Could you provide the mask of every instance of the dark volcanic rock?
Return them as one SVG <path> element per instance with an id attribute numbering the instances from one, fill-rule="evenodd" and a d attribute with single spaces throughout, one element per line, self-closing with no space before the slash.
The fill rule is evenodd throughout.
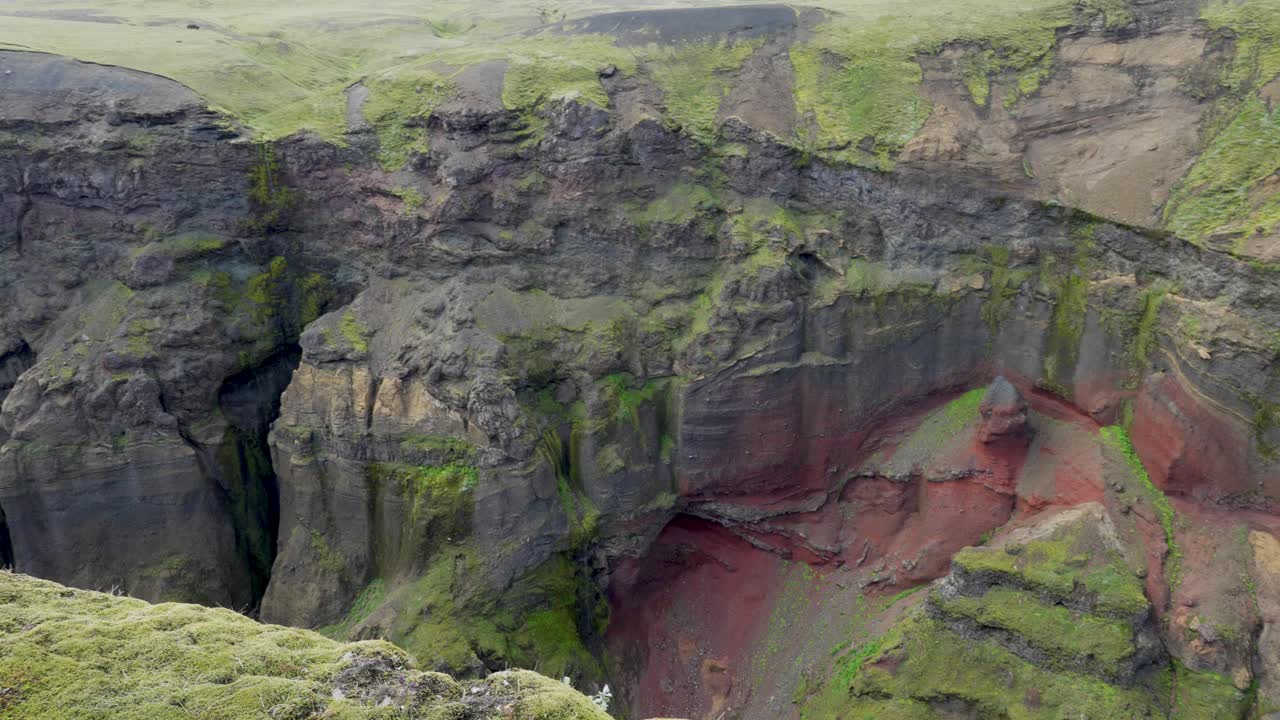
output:
<path id="1" fill-rule="evenodd" d="M 988 443 L 1007 441 L 1025 443 L 1033 430 L 1028 423 L 1028 408 L 1025 400 L 1014 386 L 1001 375 L 993 381 L 984 395 L 979 406 L 982 422 L 979 427 L 978 438 L 981 442 Z"/>
<path id="2" fill-rule="evenodd" d="M 778 4 L 764 4 L 697 8 L 680 8 L 602 13 L 558 24 L 555 29 L 566 32 L 609 35 L 618 38 L 620 45 L 641 45 L 654 42 L 667 44 L 711 39 L 716 41 L 755 38 L 789 31 L 797 27 L 797 11 L 790 6 Z"/>
<path id="3" fill-rule="evenodd" d="M 503 63 L 477 64 L 457 76 L 461 94 L 426 122 L 430 149 L 391 174 L 368 151 L 298 135 L 273 144 L 254 144 L 227 129 L 185 88 L 152 76 L 39 55 L 0 54 L 0 200 L 0 508 L 18 569 L 85 586 L 248 608 L 262 595 L 262 616 L 290 624 L 384 631 L 411 645 L 428 626 L 451 628 L 461 648 L 447 659 L 471 669 L 501 668 L 521 645 L 492 640 L 520 633 L 529 610 L 554 605 L 573 638 L 601 625 L 592 605 L 617 571 L 639 566 L 652 544 L 681 562 L 685 535 L 771 554 L 751 572 L 775 578 L 775 558 L 847 565 L 895 560 L 898 577 L 921 582 L 941 573 L 949 546 L 914 528 L 955 521 L 949 543 L 972 542 L 1010 517 L 1029 423 L 1025 397 L 1056 396 L 1054 410 L 1091 434 L 1133 410 L 1132 436 L 1153 483 L 1196 507 L 1271 510 L 1280 499 L 1274 346 L 1280 301 L 1273 271 L 1226 254 L 1040 201 L 1053 196 L 1007 160 L 968 154 L 1024 138 L 1070 191 L 1081 138 L 1048 120 L 1094 113 L 1112 131 L 1132 109 L 1140 142 L 1161 130 L 1152 107 L 1197 105 L 1175 82 L 1146 82 L 1138 105 L 1086 103 L 1101 87 L 1094 57 L 1120 51 L 1086 32 L 1024 117 L 993 125 L 1003 141 L 951 146 L 943 123 L 971 128 L 978 118 L 935 113 L 894 174 L 811 161 L 740 119 L 723 125 L 734 152 L 715 152 L 649 117 L 624 118 L 624 108 L 654 99 L 636 78 L 605 78 L 620 102 L 611 111 L 559 99 L 543 105 L 544 134 L 532 140 L 501 102 Z M 949 464 L 878 475 L 861 472 L 867 459 L 891 448 L 883 429 L 943 395 L 991 383 L 972 434 L 918 441 Z M 789 32 L 796 12 L 779 6 L 598 16 L 586 28 L 673 38 Z M 750 94 L 731 101 L 785 128 L 796 119 Z M 926 91 L 953 94 L 962 85 L 944 64 L 927 72 Z M 841 547 L 840 529 L 866 521 L 865 547 Z M 804 525 L 812 512 L 855 508 L 829 524 Z M 1146 168 L 1164 178 L 1189 160 L 1177 155 Z M 1194 128 L 1200 106 L 1176 115 L 1178 134 Z M 782 57 L 750 65 L 763 78 L 783 69 Z M 494 609 L 495 597 L 521 596 L 529 607 Z M 910 547 L 871 547 L 890 538 L 911 538 Z"/>

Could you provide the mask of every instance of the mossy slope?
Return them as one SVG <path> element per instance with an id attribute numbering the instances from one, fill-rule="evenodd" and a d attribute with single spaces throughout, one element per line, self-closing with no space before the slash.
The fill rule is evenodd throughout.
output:
<path id="1" fill-rule="evenodd" d="M 840 718 L 929 718 L 959 716 L 993 718 L 1186 718 L 1241 717 L 1249 698 L 1221 675 L 1189 671 L 1160 652 L 1149 622 L 1149 609 L 1140 580 L 1123 562 L 1113 529 L 1099 505 L 1088 505 L 1053 516 L 1037 527 L 1016 531 L 996 546 L 964 549 L 954 560 L 952 575 L 934 586 L 928 600 L 887 632 L 837 662 L 827 686 L 802 705 L 802 717 L 827 717 L 833 698 L 842 696 Z"/>
<path id="2" fill-rule="evenodd" d="M 207 719 L 402 718 L 447 719 L 516 718 L 527 720 L 608 720 L 587 698 L 563 684 L 527 671 L 497 673 L 464 689 L 447 676 L 415 670 L 413 661 L 402 651 L 383 641 L 342 644 L 308 631 L 261 624 L 228 610 L 180 604 L 151 605 L 138 600 L 69 588 L 17 574 L 0 572 L 0 716 L 8 720 L 67 720 L 74 718 L 159 719 L 198 718 Z"/>

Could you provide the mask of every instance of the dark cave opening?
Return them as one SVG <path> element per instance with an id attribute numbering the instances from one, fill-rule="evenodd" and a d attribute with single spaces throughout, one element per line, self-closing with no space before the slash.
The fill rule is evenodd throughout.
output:
<path id="1" fill-rule="evenodd" d="M 230 424 L 218 452 L 218 462 L 229 511 L 234 525 L 237 552 L 245 562 L 249 572 L 252 602 L 250 610 L 256 612 L 266 591 L 276 554 L 280 514 L 279 489 L 268 442 L 271 425 L 279 415 L 282 395 L 301 359 L 301 349 L 293 344 L 257 365 L 227 379 L 219 390 L 219 406 Z"/>
<path id="2" fill-rule="evenodd" d="M 12 569 L 15 564 L 15 559 L 11 537 L 7 523 L 6 516 L 3 507 L 0 507 L 0 569 L 7 568 Z"/>
<path id="3" fill-rule="evenodd" d="M 0 353 L 0 403 L 2 403 L 8 394 L 16 384 L 19 377 L 34 365 L 36 358 L 35 354 L 25 342 L 21 342 L 16 350 L 8 353 Z M 0 427 L 0 445 L 7 441 L 7 433 Z"/>

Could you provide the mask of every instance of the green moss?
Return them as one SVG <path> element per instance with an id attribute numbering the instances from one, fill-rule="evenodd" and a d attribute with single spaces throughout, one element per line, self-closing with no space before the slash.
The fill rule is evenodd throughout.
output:
<path id="1" fill-rule="evenodd" d="M 129 320 L 126 331 L 126 341 L 125 350 L 128 355 L 137 358 L 148 358 L 154 350 L 152 339 L 152 335 L 160 329 L 159 321 L 148 318 Z"/>
<path id="2" fill-rule="evenodd" d="M 958 63 L 959 71 L 976 105 L 987 106 L 992 78 L 1012 76 L 1014 80 L 1007 89 L 1004 99 L 1005 108 L 1011 108 L 1020 99 L 1034 93 L 1048 77 L 1052 69 L 1053 51 L 1057 41 L 1054 23 L 1027 22 L 997 27 L 989 35 L 965 40 L 979 45 Z"/>
<path id="3" fill-rule="evenodd" d="M 616 47 L 609 38 L 581 35 L 570 39 L 545 37 L 525 42 L 510 60 L 503 86 L 502 99 L 506 108 L 519 113 L 524 121 L 529 142 L 538 142 L 545 131 L 545 122 L 539 115 L 549 102 L 560 100 L 582 102 L 606 109 L 610 102 L 600 82 L 600 72 L 611 64 L 618 72 L 633 73 L 636 64 L 634 55 Z"/>
<path id="4" fill-rule="evenodd" d="M 1243 718 L 1250 703 L 1248 695 L 1235 687 L 1229 678 L 1210 671 L 1193 671 L 1174 659 L 1172 678 L 1173 709 L 1170 715 L 1171 720 L 1214 720 L 1218 718 Z"/>
<path id="5" fill-rule="evenodd" d="M 402 214 L 408 216 L 412 215 L 424 204 L 424 198 L 419 190 L 413 187 L 397 187 L 392 189 L 393 194 L 400 199 L 403 205 Z"/>
<path id="6" fill-rule="evenodd" d="M 1090 285 L 1088 274 L 1091 253 L 1095 247 L 1094 236 L 1097 227 L 1090 221 L 1074 228 L 1075 247 L 1067 274 L 1051 277 L 1051 284 L 1056 286 L 1056 294 L 1043 365 L 1043 385 L 1065 396 L 1067 390 L 1065 384 L 1074 372 L 1078 359 L 1080 342 L 1084 331 L 1088 309 L 1088 296 Z M 1054 264 L 1047 261 L 1042 267 L 1042 272 L 1052 273 Z"/>
<path id="7" fill-rule="evenodd" d="M 403 506 L 402 526 L 391 541 L 378 544 L 378 573 L 386 577 L 395 577 L 408 568 L 417 566 L 420 558 L 428 557 L 449 539 L 466 536 L 470 532 L 473 503 L 472 492 L 479 482 L 479 469 L 463 462 L 456 461 L 441 465 L 414 465 L 395 463 L 372 463 L 366 469 L 366 475 L 371 485 L 386 497 L 399 499 Z"/>
<path id="8" fill-rule="evenodd" d="M 661 438 L 660 445 L 660 456 L 663 462 L 669 464 L 673 461 L 676 444 L 673 437 L 664 433 Z"/>
<path id="9" fill-rule="evenodd" d="M 1088 15 L 1103 15 L 1105 22 L 1105 26 L 1109 29 L 1116 29 L 1124 27 L 1133 22 L 1137 18 L 1128 0 L 1084 0 L 1081 5 Z"/>
<path id="10" fill-rule="evenodd" d="M 1004 577 L 1006 582 L 1065 600 L 1072 598 L 1078 586 L 1088 591 L 1094 599 L 1093 614 L 1127 620 L 1146 611 L 1148 604 L 1141 584 L 1118 557 L 1093 558 L 1088 549 L 1078 549 L 1079 532 L 1065 532 L 1052 538 L 1034 540 L 1012 552 L 1006 548 L 966 548 L 954 556 L 953 565 L 968 572 L 991 573 Z"/>
<path id="11" fill-rule="evenodd" d="M 230 239 L 209 233 L 201 232 L 187 232 L 171 238 L 155 240 L 136 249 L 132 254 L 136 257 L 143 256 L 166 256 L 180 262 L 190 260 L 222 250 L 231 243 Z"/>
<path id="12" fill-rule="evenodd" d="M 403 168 L 411 156 L 428 152 L 429 148 L 427 121 L 433 111 L 457 92 L 452 82 L 439 74 L 425 69 L 413 69 L 384 74 L 364 82 L 369 94 L 363 108 L 364 117 L 374 130 L 379 142 L 379 162 L 385 170 L 394 171 Z"/>
<path id="13" fill-rule="evenodd" d="M 374 580 L 359 593 L 350 610 L 341 623 L 319 629 L 318 632 L 327 637 L 338 639 L 345 638 L 349 630 L 364 620 L 385 600 L 386 588 L 384 581 L 380 578 Z"/>
<path id="14" fill-rule="evenodd" d="M 721 205 L 715 195 L 705 186 L 686 183 L 681 183 L 672 187 L 661 197 L 642 206 L 630 208 L 629 215 L 633 223 L 645 233 L 664 226 L 684 226 L 719 210 Z"/>
<path id="15" fill-rule="evenodd" d="M 915 702 L 926 703 L 939 699 L 960 701 L 979 717 L 1013 717 L 1045 720 L 1079 715 L 1096 720 L 1127 720 L 1153 711 L 1163 716 L 1161 698 L 1141 687 L 1124 688 L 1087 675 L 1041 669 L 993 643 L 959 637 L 937 621 L 916 614 L 896 626 L 881 642 L 881 649 L 864 662 L 860 672 L 849 685 L 850 697 L 843 717 L 861 718 L 887 705 L 900 717 L 919 717 Z"/>
<path id="16" fill-rule="evenodd" d="M 344 573 L 346 569 L 346 559 L 329 545 L 323 533 L 313 529 L 310 533 L 310 545 L 318 565 L 328 572 L 338 574 Z"/>
<path id="17" fill-rule="evenodd" d="M 375 478 L 399 481 L 409 487 L 437 496 L 443 493 L 453 495 L 474 489 L 479 479 L 479 471 L 474 467 L 461 462 L 453 462 L 445 465 L 433 466 L 421 466 L 386 463 L 374 464 L 370 466 L 370 474 Z"/>
<path id="18" fill-rule="evenodd" d="M 244 329 L 244 334 L 259 337 L 253 348 L 245 351 L 242 366 L 246 367 L 279 350 L 282 344 L 296 341 L 304 327 L 318 318 L 333 299 L 335 289 L 328 279 L 316 273 L 303 274 L 283 256 L 274 257 L 263 272 L 250 276 L 239 288 L 231 276 L 222 272 L 211 272 L 195 279 L 243 323 L 251 323 L 253 327 Z"/>
<path id="19" fill-rule="evenodd" d="M 748 56 L 759 46 L 758 42 L 700 42 L 657 48 L 649 58 L 646 68 L 662 91 L 667 118 L 686 134 L 704 145 L 714 145 L 719 133 L 718 112 L 722 101 L 730 89 L 731 73 L 739 69 Z"/>
<path id="20" fill-rule="evenodd" d="M 464 700 L 463 689 L 446 676 L 419 673 L 406 653 L 383 641 L 341 644 L 305 630 L 260 624 L 230 610 L 179 604 L 150 605 L 138 600 L 67 588 L 41 580 L 0 571 L 0 714 L 8 720 L 70 720 L 108 717 L 117 720 L 161 720 L 197 717 L 207 720 L 301 720 L 320 717 L 348 720 L 406 717 L 440 720 L 476 714 L 477 705 Z M 607 716 L 566 685 L 529 672 L 499 673 L 468 685 L 468 694 L 486 696 L 480 702 L 510 707 L 513 717 L 528 720 L 607 720 Z M 414 686 L 428 691 L 414 694 L 412 707 L 401 710 L 375 707 L 378 698 L 365 705 L 354 699 L 339 699 L 337 676 L 353 664 L 371 661 L 388 668 L 390 686 Z"/>
<path id="21" fill-rule="evenodd" d="M 1001 629 L 1016 635 L 1058 662 L 1086 668 L 1091 666 L 1104 675 L 1113 676 L 1119 674 L 1123 664 L 1135 654 L 1133 631 L 1128 621 L 1086 615 L 1078 616 L 1063 605 L 1044 605 L 1036 595 L 1020 590 L 996 588 L 979 597 L 958 597 L 939 603 L 944 613 L 970 619 L 983 626 Z"/>
<path id="22" fill-rule="evenodd" d="M 339 324 L 339 329 L 345 341 L 359 353 L 368 353 L 368 332 L 351 311 L 347 311 L 341 318 Z"/>
<path id="23" fill-rule="evenodd" d="M 278 228 L 283 220 L 286 212 L 295 205 L 297 199 L 293 190 L 286 185 L 278 159 L 276 158 L 274 146 L 268 143 L 258 143 L 256 162 L 250 167 L 249 182 L 249 196 L 253 209 L 253 214 L 248 222 L 249 228 L 257 232 L 264 232 Z"/>
<path id="24" fill-rule="evenodd" d="M 949 442 L 967 430 L 972 430 L 979 418 L 979 406 L 986 390 L 978 387 L 963 394 L 928 415 L 920 424 L 898 447 L 894 452 L 890 470 L 896 473 L 906 473 L 919 464 L 925 462 L 947 446 Z"/>
<path id="25" fill-rule="evenodd" d="M 1273 461 L 1280 457 L 1280 450 L 1272 440 L 1271 436 L 1274 430 L 1280 427 L 1280 403 L 1271 402 L 1258 398 L 1254 400 L 1255 408 L 1254 416 L 1251 421 L 1255 445 L 1259 454 L 1264 460 Z"/>
<path id="26" fill-rule="evenodd" d="M 1029 271 L 1016 271 L 1011 268 L 1011 251 L 1008 247 L 991 245 L 983 248 L 984 265 L 990 276 L 988 297 L 982 308 L 981 314 L 993 339 L 1008 316 L 1011 302 L 1019 293 L 1023 282 L 1029 277 Z"/>
<path id="27" fill-rule="evenodd" d="M 281 104 L 271 111 L 255 116 L 252 122 L 262 140 L 274 140 L 286 137 L 300 131 L 310 131 L 329 143 L 341 146 L 346 146 L 347 121 L 344 110 L 346 103 L 346 82 L 322 88 L 317 88 L 297 101 Z"/>
<path id="28" fill-rule="evenodd" d="M 852 6 L 850 20 L 823 25 L 810 42 L 792 47 L 791 58 L 795 71 L 797 112 L 810 126 L 797 137 L 798 146 L 831 158 L 882 169 L 891 169 L 899 152 L 923 126 L 932 108 L 919 90 L 923 74 L 916 58 L 921 54 L 933 54 L 952 44 L 970 49 L 961 64 L 961 75 L 976 103 L 987 105 L 992 77 L 1013 77 L 1004 101 L 1009 105 L 1036 91 L 1051 71 L 1057 31 L 1104 12 L 1109 23 L 1127 22 L 1121 9 L 1128 6 L 1123 0 L 1091 2 L 1035 0 L 1016 6 L 980 0 L 944 0 L 907 6 L 868 3 Z"/>
<path id="29" fill-rule="evenodd" d="M 391 629 L 391 639 L 423 662 L 439 667 L 460 670 L 476 667 L 482 658 L 494 665 L 511 664 L 534 668 L 549 675 L 592 681 L 602 680 L 601 668 L 581 640 L 580 623 L 590 614 L 579 598 L 586 589 L 569 559 L 557 555 L 530 573 L 518 579 L 509 590 L 495 594 L 474 581 L 479 568 L 473 551 L 460 549 L 436 559 L 419 580 L 391 591 L 386 602 L 397 611 Z"/>
<path id="30" fill-rule="evenodd" d="M 251 306 L 250 313 L 259 324 L 269 322 L 279 314 L 286 301 L 288 264 L 284 257 L 277 256 L 270 262 L 266 271 L 252 276 L 246 281 L 243 297 Z"/>
<path id="31" fill-rule="evenodd" d="M 896 155 L 923 126 L 930 112 L 929 103 L 916 91 L 922 79 L 922 70 L 909 55 L 883 48 L 843 57 L 815 45 L 792 46 L 790 57 L 795 73 L 797 111 L 813 123 L 813 135 L 798 138 L 801 145 L 845 161 L 882 169 L 891 169 Z"/>
<path id="32" fill-rule="evenodd" d="M 1270 2 L 1254 2 L 1234 0 L 1210 0 L 1201 7 L 1201 16 L 1209 27 L 1215 31 L 1229 33 L 1233 36 L 1235 53 L 1220 82 L 1228 89 L 1236 92 L 1247 91 L 1280 76 L 1280 7 Z"/>
<path id="33" fill-rule="evenodd" d="M 1100 433 L 1105 444 L 1120 454 L 1125 461 L 1134 478 L 1138 480 L 1144 492 L 1155 509 L 1165 536 L 1168 552 L 1165 561 L 1165 575 L 1171 587 L 1176 586 L 1180 580 L 1182 552 L 1176 540 L 1175 525 L 1177 513 L 1163 492 L 1152 482 L 1134 448 L 1127 431 L 1123 426 L 1114 425 L 1101 428 Z"/>
<path id="34" fill-rule="evenodd" d="M 626 464 L 621 455 L 619 446 L 611 443 L 602 448 L 596 455 L 595 462 L 598 471 L 602 476 L 607 477 L 622 471 L 626 468 Z"/>
<path id="35" fill-rule="evenodd" d="M 522 192 L 539 192 L 545 190 L 548 184 L 547 178 L 539 172 L 533 171 L 517 180 L 514 184 L 515 188 Z"/>
<path id="36" fill-rule="evenodd" d="M 1140 371 L 1145 371 L 1151 349 L 1156 345 L 1156 331 L 1161 306 L 1165 297 L 1169 291 L 1168 286 L 1160 285 L 1144 291 L 1140 299 L 1138 322 L 1131 346 L 1131 355 L 1135 368 Z"/>
<path id="37" fill-rule="evenodd" d="M 607 397 L 613 408 L 612 419 L 616 422 L 629 422 L 633 428 L 638 428 L 640 423 L 640 408 L 653 401 L 668 385 L 668 379 L 651 379 L 637 386 L 637 379 L 627 373 L 617 373 L 605 377 L 601 381 L 605 388 Z"/>
<path id="38" fill-rule="evenodd" d="M 300 285 L 301 292 L 298 325 L 299 329 L 303 328 L 315 321 L 322 315 L 326 306 L 332 301 L 334 293 L 333 288 L 328 279 L 317 273 L 309 273 L 302 278 Z"/>
<path id="39" fill-rule="evenodd" d="M 1280 109 L 1271 112 L 1261 97 L 1252 94 L 1243 104 L 1232 122 L 1214 137 L 1209 146 L 1175 189 L 1165 207 L 1164 216 L 1167 227 L 1182 238 L 1198 243 L 1213 235 L 1225 234 L 1243 238 L 1256 232 L 1268 234 L 1280 227 L 1280 195 L 1257 192 L 1259 185 L 1280 170 Z"/>

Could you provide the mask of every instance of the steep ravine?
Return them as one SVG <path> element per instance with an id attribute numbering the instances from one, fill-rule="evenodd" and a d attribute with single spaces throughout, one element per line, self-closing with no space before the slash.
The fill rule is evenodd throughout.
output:
<path id="1" fill-rule="evenodd" d="M 1050 29 L 1056 51 L 1031 92 L 1009 67 L 982 76 L 993 101 L 977 105 L 971 63 L 987 54 L 961 42 L 921 57 L 918 91 L 933 110 L 908 143 L 805 147 L 772 122 L 798 123 L 746 89 L 788 87 L 812 13 L 769 30 L 738 70 L 714 70 L 726 89 L 712 129 L 673 122 L 654 69 L 593 68 L 585 81 L 609 106 L 555 94 L 530 109 L 509 108 L 501 62 L 459 69 L 449 98 L 403 96 L 430 107 L 388 127 L 351 126 L 342 146 L 305 133 L 258 143 L 180 85 L 152 75 L 29 53 L 0 52 L 0 193 L 0 260 L 0 391 L 0 565 L 77 586 L 228 606 L 344 640 L 389 638 L 429 668 L 467 676 L 525 666 L 590 692 L 611 682 L 617 717 L 1005 717 L 1054 717 L 1093 697 L 1090 717 L 1225 717 L 1249 707 L 1261 718 L 1279 706 L 1280 534 L 1280 281 L 1265 256 L 1171 234 L 1158 214 L 1227 90 L 1188 85 L 1224 69 L 1234 46 L 1181 3 L 1136 3 L 1127 25 L 1087 14 Z M 396 131 L 415 139 L 396 164 L 385 158 Z M 1178 152 L 1159 152 L 1161 134 L 1182 139 Z"/>
<path id="2" fill-rule="evenodd" d="M 230 515 L 235 527 L 237 549 L 248 566 L 252 590 L 252 608 L 257 610 L 266 591 L 275 557 L 280 517 L 279 488 L 268 445 L 268 435 L 271 424 L 280 414 L 280 399 L 300 361 L 301 350 L 295 346 L 288 348 L 257 366 L 225 380 L 218 393 L 219 408 L 230 424 L 217 456 L 217 466 L 220 471 Z"/>

